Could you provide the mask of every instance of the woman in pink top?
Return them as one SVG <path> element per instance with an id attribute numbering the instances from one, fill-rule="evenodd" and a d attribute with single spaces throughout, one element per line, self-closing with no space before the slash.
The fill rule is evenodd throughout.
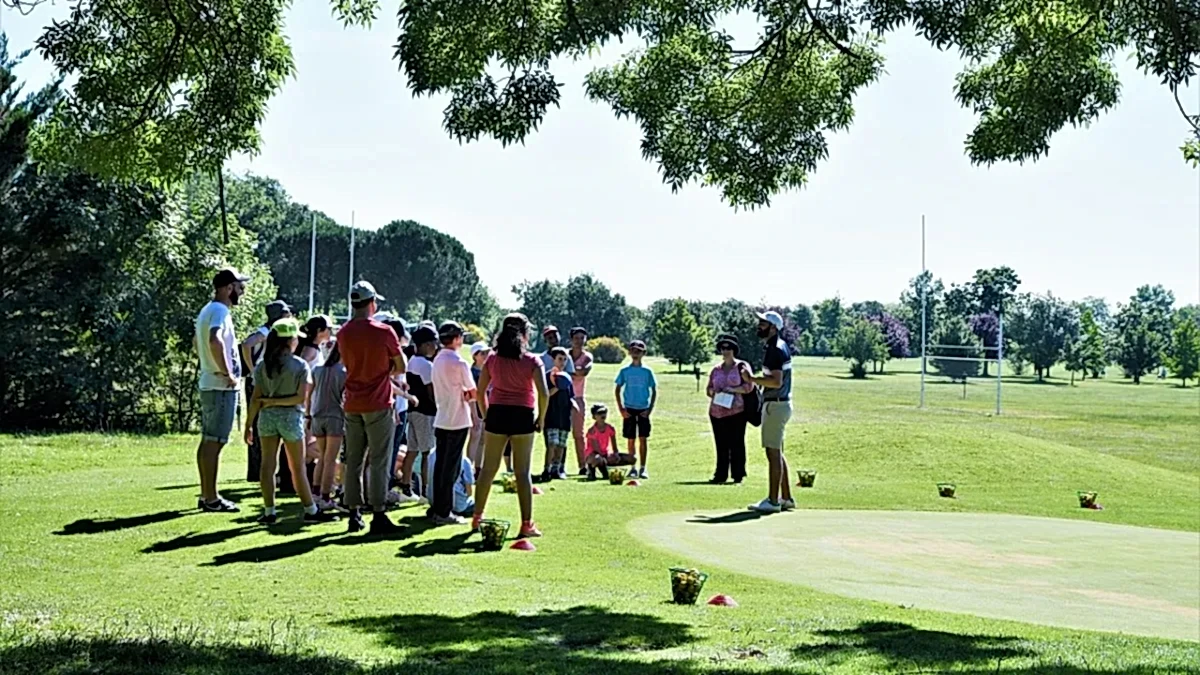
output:
<path id="1" fill-rule="evenodd" d="M 722 484 L 731 474 L 734 484 L 740 484 L 745 475 L 746 452 L 745 447 L 745 431 L 747 419 L 743 394 L 750 392 L 753 387 L 748 363 L 737 359 L 740 350 L 737 339 L 730 335 L 721 335 L 716 346 L 723 359 L 710 373 L 707 392 L 711 400 L 709 411 L 717 454 L 717 467 L 710 483 Z"/>
<path id="2" fill-rule="evenodd" d="M 529 322 L 523 314 L 514 313 L 505 317 L 495 349 L 484 363 L 476 391 L 477 403 L 484 420 L 484 458 L 478 481 L 472 529 L 478 529 L 484 513 L 494 478 L 502 461 L 506 445 L 511 444 L 521 516 L 520 538 L 542 536 L 532 519 L 532 485 L 530 469 L 536 431 L 540 430 L 548 402 L 548 392 L 541 360 L 527 351 Z"/>

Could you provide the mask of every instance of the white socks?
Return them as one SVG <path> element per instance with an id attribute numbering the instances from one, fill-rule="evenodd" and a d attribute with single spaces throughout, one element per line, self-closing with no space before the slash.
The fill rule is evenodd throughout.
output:
<path id="1" fill-rule="evenodd" d="M 305 507 L 305 513 L 309 515 L 313 515 L 318 512 L 318 508 L 315 502 Z"/>

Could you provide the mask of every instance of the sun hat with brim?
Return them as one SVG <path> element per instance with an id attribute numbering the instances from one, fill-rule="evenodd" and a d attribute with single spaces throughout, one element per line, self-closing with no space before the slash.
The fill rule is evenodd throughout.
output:
<path id="1" fill-rule="evenodd" d="M 266 305 L 265 309 L 268 323 L 273 324 L 291 313 L 291 309 L 285 301 L 281 300 L 274 300 Z"/>
<path id="2" fill-rule="evenodd" d="M 640 340 L 635 340 L 630 342 L 628 346 L 630 350 L 636 349 L 640 351 L 645 352 L 646 350 L 646 346 L 644 342 Z"/>
<path id="3" fill-rule="evenodd" d="M 718 352 L 726 349 L 730 349 L 737 355 L 740 351 L 740 345 L 736 337 L 729 335 L 721 335 L 718 339 L 716 344 Z"/>
<path id="4" fill-rule="evenodd" d="M 293 318 L 289 317 L 277 321 L 272 327 L 272 331 L 282 338 L 301 338 L 306 337 L 305 333 L 301 330 L 300 323 Z"/>
<path id="5" fill-rule="evenodd" d="M 484 352 L 490 351 L 490 347 L 487 343 L 482 341 L 479 341 L 472 344 L 470 348 L 470 354 L 473 356 L 479 353 Z"/>
<path id="6" fill-rule="evenodd" d="M 569 335 L 573 337 L 580 334 L 587 337 L 589 334 L 586 328 L 582 327 L 575 327 L 570 330 Z"/>

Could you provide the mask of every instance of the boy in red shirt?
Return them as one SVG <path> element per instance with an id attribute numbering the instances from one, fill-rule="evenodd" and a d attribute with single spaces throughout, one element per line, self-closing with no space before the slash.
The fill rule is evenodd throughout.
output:
<path id="1" fill-rule="evenodd" d="M 585 462 L 588 473 L 587 480 L 592 481 L 596 480 L 597 470 L 607 478 L 607 469 L 611 466 L 635 465 L 635 456 L 631 454 L 623 454 L 618 451 L 616 435 L 616 428 L 607 424 L 608 409 L 600 403 L 592 407 L 591 412 L 594 423 L 585 436 L 587 440 Z"/>

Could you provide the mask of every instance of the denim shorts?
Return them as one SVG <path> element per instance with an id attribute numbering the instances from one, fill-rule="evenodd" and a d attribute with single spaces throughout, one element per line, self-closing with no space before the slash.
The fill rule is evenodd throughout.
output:
<path id="1" fill-rule="evenodd" d="M 200 390 L 202 440 L 212 442 L 227 443 L 231 434 L 238 403 L 238 392 L 234 390 Z"/>
<path id="2" fill-rule="evenodd" d="M 259 437 L 280 437 L 286 442 L 301 442 L 306 438 L 303 412 L 294 408 L 273 407 L 262 409 L 259 413 L 257 423 Z"/>

